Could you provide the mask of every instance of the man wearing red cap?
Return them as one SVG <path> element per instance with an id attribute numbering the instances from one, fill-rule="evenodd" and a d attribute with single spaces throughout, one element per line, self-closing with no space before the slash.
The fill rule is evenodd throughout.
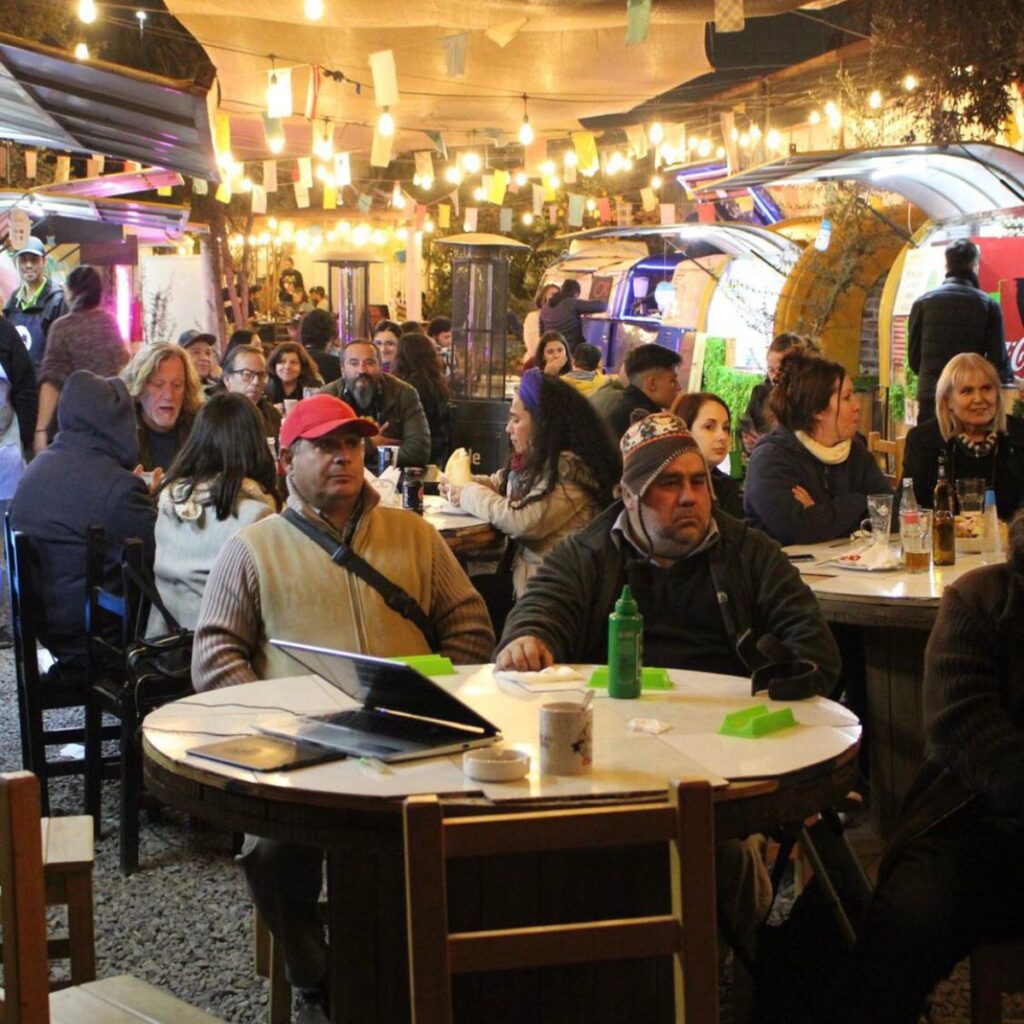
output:
<path id="1" fill-rule="evenodd" d="M 279 439 L 288 488 L 287 512 L 247 527 L 227 542 L 211 571 L 196 630 L 192 678 L 197 690 L 295 675 L 294 663 L 267 642 L 272 637 L 379 656 L 425 654 L 434 650 L 462 664 L 487 661 L 495 641 L 485 605 L 438 532 L 419 515 L 380 506 L 377 492 L 364 483 L 364 438 L 378 434 L 378 426 L 336 397 L 320 394 L 300 402 L 284 421 Z M 315 908 L 320 891 L 322 850 L 249 837 L 242 860 L 252 897 L 283 949 L 289 978 L 308 1004 L 298 1019 L 311 1022 L 326 1020 L 327 948 Z M 332 561 L 331 554 L 302 528 L 311 527 L 335 548 L 344 543 L 391 582 L 406 590 L 425 617 L 433 645 L 414 620 L 388 606 L 380 592 L 351 570 Z"/>

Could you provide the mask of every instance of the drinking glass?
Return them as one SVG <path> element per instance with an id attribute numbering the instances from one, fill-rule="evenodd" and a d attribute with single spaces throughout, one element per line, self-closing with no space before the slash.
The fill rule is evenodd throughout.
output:
<path id="1" fill-rule="evenodd" d="M 888 544 L 891 526 L 891 518 L 893 502 L 893 495 L 889 493 L 867 495 L 867 507 L 872 538 L 874 544 Z"/>
<path id="2" fill-rule="evenodd" d="M 963 478 L 956 481 L 956 491 L 959 504 L 960 514 L 965 515 L 979 514 L 983 512 L 986 486 L 984 478 Z"/>
<path id="3" fill-rule="evenodd" d="M 921 573 L 928 572 L 931 566 L 932 546 L 932 511 L 927 509 L 900 511 L 900 538 L 903 549 L 906 569 L 909 573 Z"/>
<path id="4" fill-rule="evenodd" d="M 317 387 L 303 387 L 303 398 L 306 399 L 310 398 L 318 394 L 320 389 Z"/>

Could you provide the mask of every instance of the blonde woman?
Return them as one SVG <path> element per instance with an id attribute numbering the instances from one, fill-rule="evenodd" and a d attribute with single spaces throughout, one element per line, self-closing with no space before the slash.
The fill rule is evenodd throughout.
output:
<path id="1" fill-rule="evenodd" d="M 146 345 L 132 359 L 120 374 L 136 404 L 141 465 L 144 472 L 166 471 L 189 435 L 195 416 L 203 401 L 200 382 L 191 360 L 178 345 L 164 343 Z"/>
<path id="2" fill-rule="evenodd" d="M 994 489 L 999 518 L 1007 521 L 1024 501 L 1024 423 L 1006 413 L 1003 407 L 1000 381 L 995 367 L 984 357 L 974 353 L 960 353 L 948 362 L 939 377 L 935 397 L 936 418 L 925 422 L 909 431 L 906 443 L 904 475 L 913 478 L 915 495 L 919 504 L 931 506 L 940 454 L 945 457 L 948 479 L 955 484 L 958 479 L 979 478 L 985 480 L 986 489 Z"/>

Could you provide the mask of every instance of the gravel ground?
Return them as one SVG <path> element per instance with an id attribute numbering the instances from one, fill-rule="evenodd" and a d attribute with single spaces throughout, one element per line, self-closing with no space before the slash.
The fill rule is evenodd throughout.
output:
<path id="1" fill-rule="evenodd" d="M 129 973 L 159 986 L 233 1024 L 253 1024 L 267 1020 L 268 983 L 254 975 L 252 953 L 252 913 L 240 872 L 232 861 L 229 835 L 193 827 L 183 815 L 166 808 L 156 823 L 143 814 L 139 872 L 125 879 L 118 869 L 118 823 L 117 784 L 104 784 L 103 839 L 97 844 L 94 886 L 98 977 Z M 0 770 L 13 770 L 21 767 L 13 662 L 10 651 L 0 651 Z M 961 964 L 951 979 L 937 988 L 926 1024 L 969 1024 L 969 987 L 965 964 Z M 51 807 L 54 814 L 82 814 L 82 786 L 80 778 L 51 782 Z M 1024 996 L 1004 1002 L 1004 1024 L 1024 1024 Z M 731 1024 L 730 1007 L 723 1006 L 723 1024 Z M 60 912 L 55 910 L 54 922 L 60 924 Z"/>

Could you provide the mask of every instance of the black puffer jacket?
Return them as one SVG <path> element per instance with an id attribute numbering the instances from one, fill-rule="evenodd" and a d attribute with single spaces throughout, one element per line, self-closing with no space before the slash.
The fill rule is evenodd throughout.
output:
<path id="1" fill-rule="evenodd" d="M 934 402 L 936 385 L 943 369 L 950 359 L 963 352 L 973 352 L 987 358 L 995 367 L 1002 381 L 1012 383 L 1013 378 L 1009 366 L 1000 306 L 978 287 L 977 279 L 948 276 L 940 287 L 918 298 L 913 304 L 908 323 L 908 362 L 912 370 L 919 375 L 918 399 L 929 406 Z"/>

